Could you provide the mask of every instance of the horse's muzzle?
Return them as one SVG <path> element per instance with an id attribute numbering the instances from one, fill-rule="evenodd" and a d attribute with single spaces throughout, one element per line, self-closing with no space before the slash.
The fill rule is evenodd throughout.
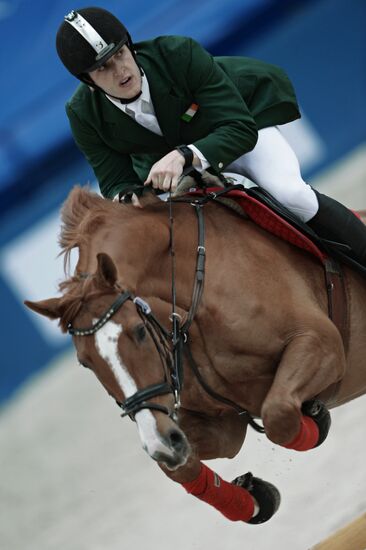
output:
<path id="1" fill-rule="evenodd" d="M 174 470 L 186 464 L 191 452 L 191 448 L 187 439 L 183 432 L 178 428 L 171 428 L 163 440 L 168 452 L 158 451 L 151 457 L 158 462 L 162 463 L 170 470 Z"/>

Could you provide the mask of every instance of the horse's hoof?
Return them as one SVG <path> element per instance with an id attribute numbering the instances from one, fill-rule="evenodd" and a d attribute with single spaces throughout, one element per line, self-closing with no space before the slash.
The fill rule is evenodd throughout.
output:
<path id="1" fill-rule="evenodd" d="M 302 412 L 305 416 L 309 416 L 314 420 L 318 427 L 319 431 L 319 438 L 317 444 L 314 446 L 316 447 L 323 443 L 327 436 L 331 425 L 331 417 L 329 412 L 323 402 L 318 399 L 314 399 L 303 403 Z"/>
<path id="2" fill-rule="evenodd" d="M 260 524 L 269 520 L 275 513 L 279 507 L 281 499 L 280 494 L 276 487 L 270 483 L 254 476 L 249 472 L 244 475 L 238 477 L 232 481 L 233 484 L 244 488 L 254 497 L 259 507 L 259 512 L 247 523 L 254 524 Z"/>

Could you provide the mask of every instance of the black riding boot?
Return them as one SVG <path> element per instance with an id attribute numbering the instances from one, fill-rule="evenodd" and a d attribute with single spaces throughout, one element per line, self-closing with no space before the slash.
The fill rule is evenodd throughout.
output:
<path id="1" fill-rule="evenodd" d="M 359 220 L 358 217 L 342 204 L 331 198 L 314 190 L 318 199 L 319 205 L 319 209 L 317 213 L 307 224 L 320 238 L 330 242 L 325 242 L 329 249 L 335 252 L 335 256 L 346 261 L 349 257 L 351 260 L 349 263 L 354 265 L 352 260 L 360 264 L 366 270 L 366 225 Z M 339 244 L 343 245 L 340 248 Z"/>

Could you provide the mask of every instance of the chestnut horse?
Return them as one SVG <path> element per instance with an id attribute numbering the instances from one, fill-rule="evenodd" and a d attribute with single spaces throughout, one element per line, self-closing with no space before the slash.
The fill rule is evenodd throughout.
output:
<path id="1" fill-rule="evenodd" d="M 203 258 L 199 257 L 196 271 L 197 229 L 196 212 L 191 204 L 173 203 L 174 255 L 170 253 L 172 242 L 168 205 L 155 198 L 142 199 L 143 209 L 108 201 L 84 188 L 75 187 L 69 196 L 62 210 L 63 224 L 60 241 L 66 264 L 72 248 L 78 247 L 79 257 L 74 275 L 60 285 L 62 297 L 25 303 L 38 313 L 60 321 L 62 331 L 71 331 L 79 362 L 92 370 L 107 391 L 136 422 L 143 447 L 170 478 L 182 484 L 187 491 L 212 504 L 228 517 L 258 523 L 269 519 L 279 505 L 279 493 L 272 485 L 248 474 L 235 482 L 244 497 L 243 487 L 254 497 L 249 513 L 238 516 L 214 493 L 229 485 L 206 468 L 203 482 L 201 460 L 235 456 L 243 444 L 248 423 L 255 417 L 261 418 L 266 436 L 275 444 L 305 451 L 296 442 L 303 426 L 303 404 L 317 398 L 321 403 L 328 387 L 338 382 L 337 392 L 326 406 L 335 407 L 366 393 L 366 284 L 360 275 L 344 267 L 348 301 L 348 341 L 345 347 L 339 331 L 329 318 L 323 266 L 311 255 L 279 239 L 219 204 L 209 203 L 204 206 L 205 248 L 199 242 L 198 255 L 206 250 L 205 287 L 200 303 L 193 295 L 194 309 L 192 314 L 192 290 L 202 278 Z M 177 351 L 181 343 L 173 326 L 186 326 L 185 337 L 189 336 L 189 352 L 182 358 Z M 231 507 L 244 506 L 230 493 Z M 172 297 L 172 270 L 175 283 Z M 316 446 L 316 440 L 307 448 Z"/>

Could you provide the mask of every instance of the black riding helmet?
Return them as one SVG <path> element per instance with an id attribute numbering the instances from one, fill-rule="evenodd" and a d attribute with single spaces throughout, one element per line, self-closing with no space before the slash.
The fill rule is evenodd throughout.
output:
<path id="1" fill-rule="evenodd" d="M 127 45 L 136 60 L 131 38 L 125 26 L 111 13 L 101 8 L 89 7 L 71 11 L 64 19 L 58 30 L 56 38 L 56 46 L 59 57 L 68 71 L 80 80 L 96 87 L 87 74 L 101 66 L 125 44 Z"/>

